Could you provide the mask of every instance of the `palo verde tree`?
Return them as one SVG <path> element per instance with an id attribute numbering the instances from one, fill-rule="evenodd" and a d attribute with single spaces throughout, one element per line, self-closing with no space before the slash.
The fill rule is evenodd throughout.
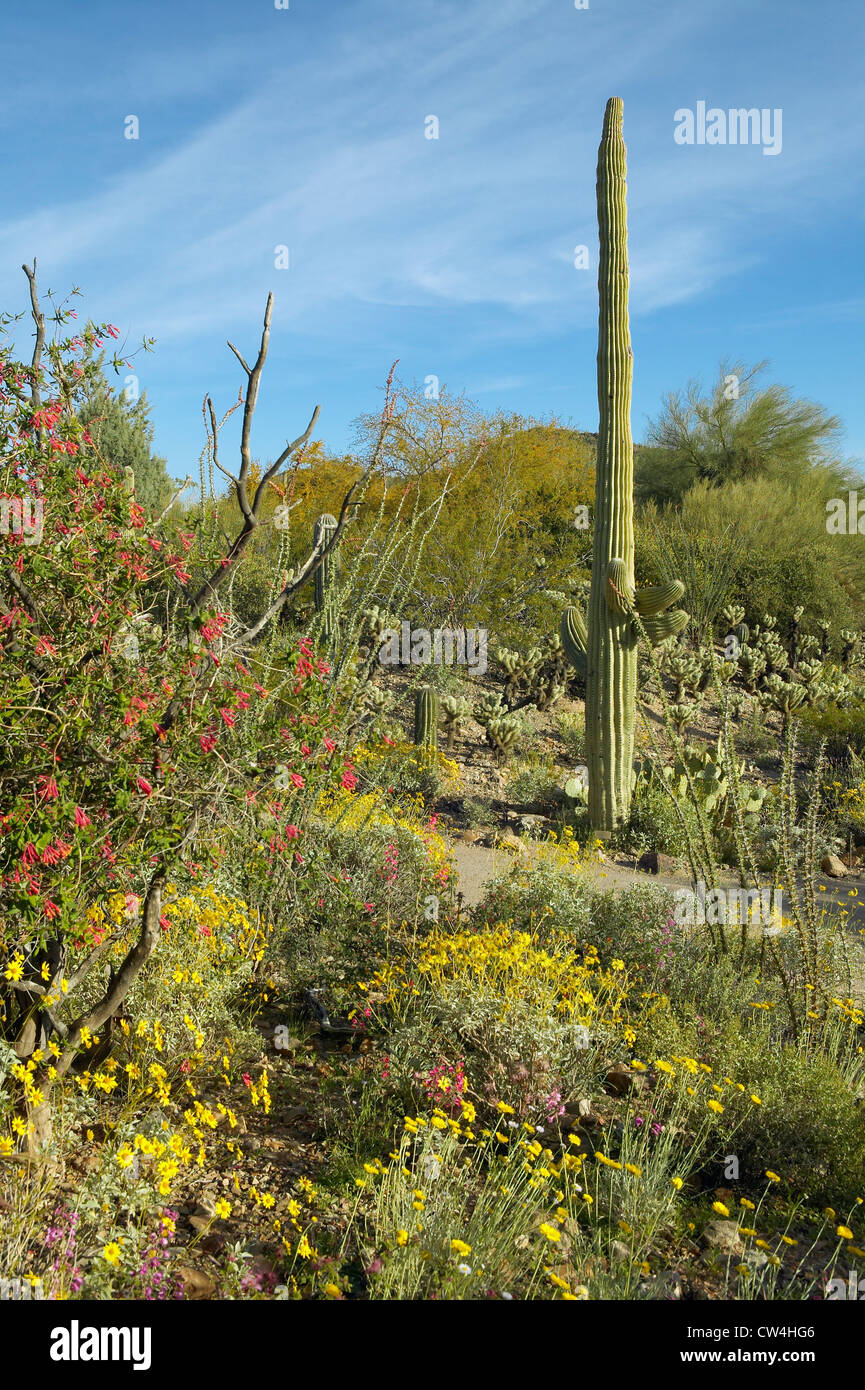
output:
<path id="1" fill-rule="evenodd" d="M 659 417 L 649 425 L 648 440 L 653 447 L 638 470 L 637 491 L 641 498 L 675 502 L 694 484 L 703 480 L 713 486 L 771 478 L 794 483 L 810 470 L 838 467 L 834 452 L 841 423 L 818 403 L 794 397 L 787 388 L 777 383 L 761 386 L 758 381 L 767 368 L 766 361 L 750 366 L 733 362 L 721 362 L 715 384 L 707 392 L 697 380 L 690 382 L 684 391 L 668 393 Z"/>

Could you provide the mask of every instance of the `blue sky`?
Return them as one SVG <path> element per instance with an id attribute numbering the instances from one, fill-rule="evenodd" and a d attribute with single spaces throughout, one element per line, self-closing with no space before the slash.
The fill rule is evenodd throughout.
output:
<path id="1" fill-rule="evenodd" d="M 569 0 L 291 0 L 287 11 L 266 0 L 209 0 L 207 4 L 45 1 L 5 13 L 0 128 L 5 152 L 0 240 L 0 306 L 17 310 L 27 305 L 21 262 L 37 255 L 42 289 L 82 288 L 79 312 L 113 321 L 132 342 L 152 334 L 157 351 L 135 362 L 172 475 L 198 474 L 204 392 L 222 409 L 234 399 L 241 379 L 225 338 L 253 354 L 268 290 L 276 293 L 271 347 L 252 450 L 266 460 L 303 429 L 316 402 L 322 407 L 318 434 L 333 451 L 350 447 L 355 416 L 378 407 L 391 360 L 405 380 L 437 377 L 482 404 L 596 429 L 596 153 L 606 98 L 622 96 L 628 153 L 635 439 L 668 391 L 715 375 L 719 358 L 771 359 L 771 376 L 843 417 L 847 455 L 865 457 L 863 192 L 865 7 L 857 0 L 593 0 L 581 11 Z M 776 157 L 755 146 L 676 144 L 673 113 L 701 101 L 712 107 L 782 108 L 783 143 Z M 574 268 L 574 247 L 590 247 L 591 269 Z M 274 268 L 277 245 L 289 246 L 290 269 Z M 139 117 L 139 140 L 123 138 L 128 115 Z M 424 138 L 428 115 L 439 118 L 439 139 Z"/>

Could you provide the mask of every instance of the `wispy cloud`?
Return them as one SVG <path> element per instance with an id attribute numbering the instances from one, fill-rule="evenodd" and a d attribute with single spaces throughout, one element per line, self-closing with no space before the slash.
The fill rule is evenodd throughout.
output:
<path id="1" fill-rule="evenodd" d="M 621 0 L 578 12 L 551 0 L 406 5 L 374 0 L 328 13 L 278 13 L 239 24 L 235 7 L 212 7 L 204 31 L 167 50 L 156 44 L 129 51 L 122 71 L 107 63 L 103 82 L 84 76 L 83 90 L 104 130 L 108 103 L 117 134 L 102 172 L 42 189 L 36 206 L 9 208 L 0 233 L 0 289 L 7 304 L 20 300 L 16 266 L 36 252 L 53 286 L 82 283 L 94 308 L 136 333 L 156 334 L 164 362 L 181 365 L 190 343 L 228 336 L 256 320 L 267 289 L 276 289 L 282 328 L 321 355 L 329 342 L 355 339 L 368 349 L 392 340 L 395 324 L 411 340 L 454 333 L 451 354 L 489 344 L 551 342 L 596 320 L 595 274 L 572 267 L 573 246 L 585 242 L 595 252 L 594 162 L 603 103 L 613 91 L 623 96 L 630 157 L 632 312 L 636 319 L 690 304 L 770 263 L 782 224 L 813 228 L 831 207 L 851 208 L 850 170 L 861 157 L 864 133 L 854 121 L 838 124 L 836 111 L 857 94 L 852 72 L 825 77 L 826 104 L 790 86 L 782 102 L 735 35 L 753 7 L 744 0 L 698 5 L 679 0 L 640 13 Z M 724 104 L 784 105 L 784 154 L 768 161 L 755 149 L 677 148 L 672 139 L 673 111 L 701 99 Z M 65 93 L 47 93 L 39 139 L 56 141 Z M 472 374 L 506 392 L 525 380 L 519 369 Z M 122 114 L 141 105 L 141 140 L 122 141 Z M 23 99 L 23 78 L 0 98 L 0 114 Z M 712 46 L 721 43 L 736 54 L 736 81 Z M 288 245 L 291 270 L 274 268 L 275 247 Z M 438 116 L 440 139 L 424 139 L 424 119 Z M 237 36 L 220 33 L 218 20 L 230 15 Z"/>

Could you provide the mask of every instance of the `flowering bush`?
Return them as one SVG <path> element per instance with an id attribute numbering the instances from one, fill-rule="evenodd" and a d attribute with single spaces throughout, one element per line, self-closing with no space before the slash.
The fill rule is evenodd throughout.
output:
<path id="1" fill-rule="evenodd" d="M 242 629 L 219 599 L 223 580 L 242 563 L 269 480 L 309 430 L 253 485 L 249 471 L 249 431 L 269 334 L 269 303 L 259 356 L 248 374 L 240 471 L 232 479 L 243 521 L 227 548 L 220 537 L 210 542 L 164 518 L 149 522 L 126 479 L 98 453 L 75 413 L 84 372 L 79 361 L 113 326 L 46 342 L 45 321 L 30 273 L 36 347 L 31 365 L 20 363 L 0 344 L 0 447 L 4 493 L 27 493 L 41 508 L 42 530 L 38 545 L 20 529 L 1 535 L 3 607 L 0 611 L 0 764 L 5 791 L 0 830 L 0 1029 L 23 1059 L 59 1039 L 59 1053 L 50 1067 L 39 1067 L 28 1095 L 30 1138 L 45 1140 L 49 1090 L 71 1067 L 85 1032 L 93 1034 L 115 1016 L 160 939 L 165 882 L 180 867 L 195 875 L 220 863 L 226 830 L 254 810 L 269 856 L 299 862 L 306 810 L 325 787 L 353 786 L 353 775 L 337 745 L 335 713 L 323 685 L 328 669 L 302 638 L 266 686 L 250 651 L 258 633 L 324 557 L 319 545 L 251 628 Z M 127 907 L 119 921 L 86 920 L 85 904 L 102 904 L 118 893 Z M 211 407 L 210 451 L 217 458 L 218 426 Z M 108 982 L 92 987 L 102 961 L 111 963 Z"/>

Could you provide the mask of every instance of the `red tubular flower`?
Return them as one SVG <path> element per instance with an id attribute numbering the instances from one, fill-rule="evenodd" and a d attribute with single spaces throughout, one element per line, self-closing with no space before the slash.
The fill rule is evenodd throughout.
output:
<path id="1" fill-rule="evenodd" d="M 153 790 L 151 785 L 143 777 L 138 777 L 136 780 L 137 789 L 145 795 L 150 796 Z"/>

